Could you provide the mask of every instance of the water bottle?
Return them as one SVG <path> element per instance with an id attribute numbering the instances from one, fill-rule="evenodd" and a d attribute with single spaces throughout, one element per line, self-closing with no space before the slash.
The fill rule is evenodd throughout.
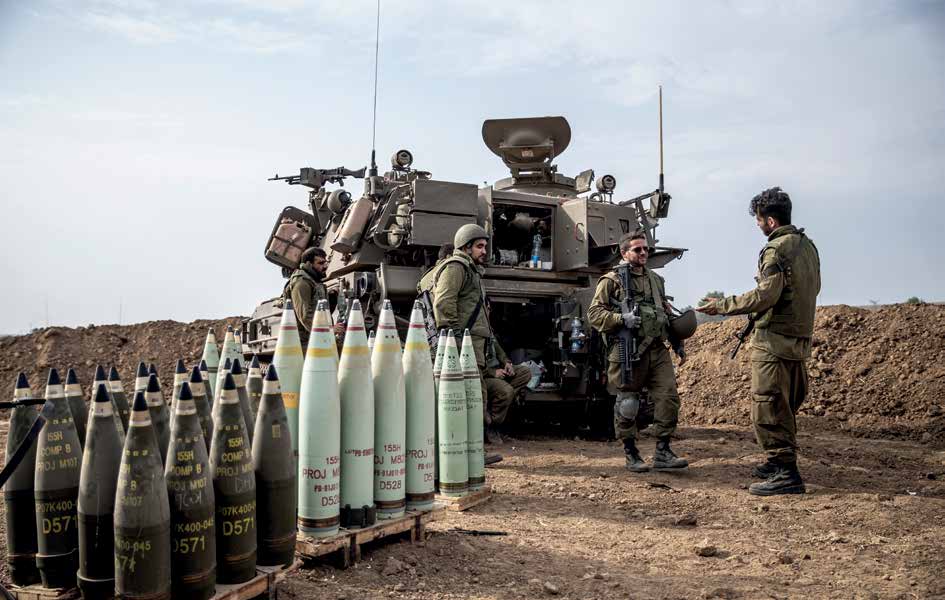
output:
<path id="1" fill-rule="evenodd" d="M 540 252 L 542 244 L 542 237 L 539 233 L 533 236 L 533 243 L 531 259 L 531 267 L 535 269 L 540 268 Z"/>
<path id="2" fill-rule="evenodd" d="M 576 317 L 572 319 L 571 328 L 571 353 L 579 353 L 584 346 L 586 338 L 581 320 Z"/>

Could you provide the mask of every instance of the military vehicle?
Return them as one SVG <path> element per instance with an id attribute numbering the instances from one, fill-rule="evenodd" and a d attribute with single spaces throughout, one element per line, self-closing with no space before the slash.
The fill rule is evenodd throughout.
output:
<path id="1" fill-rule="evenodd" d="M 264 256 L 288 276 L 298 265 L 300 254 L 308 247 L 318 246 L 326 251 L 329 263 L 326 280 L 335 316 L 341 319 L 353 299 L 360 300 L 367 328 L 374 329 L 385 298 L 392 300 L 399 327 L 406 328 L 421 275 L 435 263 L 440 245 L 452 243 L 454 232 L 465 223 L 477 223 L 489 231 L 491 260 L 484 278 L 493 330 L 504 349 L 516 363 L 532 361 L 535 375 L 518 407 L 540 405 L 539 415 L 561 415 L 560 421 L 610 427 L 612 399 L 606 392 L 601 338 L 587 325 L 586 313 L 599 277 L 619 262 L 618 240 L 627 232 L 643 230 L 652 249 L 648 265 L 658 268 L 683 256 L 685 249 L 658 245 L 655 233 L 660 219 L 667 217 L 671 198 L 663 189 L 661 173 L 659 189 L 620 201 L 615 199 L 616 179 L 608 174 L 596 179 L 593 169 L 572 177 L 559 173 L 554 160 L 568 148 L 572 132 L 565 117 L 487 119 L 482 126 L 483 143 L 510 169 L 510 177 L 481 188 L 469 183 L 436 180 L 431 173 L 414 168 L 412 154 L 406 149 L 393 153 L 390 170 L 378 176 L 376 167 L 356 170 L 303 168 L 298 175 L 271 178 L 310 188 L 307 211 L 290 205 L 282 210 L 267 242 Z M 260 304 L 243 324 L 244 354 L 255 352 L 267 361 L 275 346 L 283 300 L 277 296 Z M 364 178 L 364 193 L 355 200 L 342 185 L 348 178 Z"/>

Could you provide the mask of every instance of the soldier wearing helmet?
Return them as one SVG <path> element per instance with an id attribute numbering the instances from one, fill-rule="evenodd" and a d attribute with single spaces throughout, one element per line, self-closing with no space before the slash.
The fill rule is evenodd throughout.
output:
<path id="1" fill-rule="evenodd" d="M 513 366 L 495 340 L 489 321 L 482 278 L 489 257 L 488 250 L 489 235 L 480 225 L 466 224 L 459 228 L 454 237 L 452 256 L 441 260 L 420 284 L 432 288 L 434 315 L 438 329 L 451 329 L 460 337 L 467 328 L 471 336 L 481 377 L 487 439 L 499 441 L 495 428 L 503 422 L 514 397 L 531 377 L 526 366 Z"/>
<path id="2" fill-rule="evenodd" d="M 608 388 L 618 396 L 614 408 L 615 433 L 623 440 L 627 470 L 638 473 L 649 471 L 651 467 L 644 461 L 635 444 L 637 431 L 651 424 L 657 440 L 652 467 L 657 470 L 676 470 L 688 468 L 688 461 L 676 456 L 670 447 L 670 437 L 676 428 L 680 406 L 673 364 L 665 343 L 670 341 L 682 364 L 686 359 L 682 341 L 672 335 L 669 324 L 672 307 L 666 300 L 665 283 L 662 277 L 646 267 L 649 250 L 644 233 L 632 233 L 623 236 L 619 246 L 622 258 L 621 265 L 628 265 L 632 290 L 625 290 L 616 271 L 611 271 L 600 278 L 591 304 L 588 309 L 588 320 L 592 327 L 604 335 L 608 361 Z M 638 341 L 638 359 L 632 365 L 632 382 L 628 385 L 621 385 L 621 364 L 615 334 L 625 327 L 629 328 Z M 613 306 L 627 295 L 631 294 L 639 313 L 622 313 Z M 644 387 L 648 389 L 650 405 L 640 407 L 639 394 Z"/>

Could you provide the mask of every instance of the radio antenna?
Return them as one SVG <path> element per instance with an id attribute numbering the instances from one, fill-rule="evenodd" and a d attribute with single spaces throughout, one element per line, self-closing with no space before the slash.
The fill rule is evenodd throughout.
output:
<path id="1" fill-rule="evenodd" d="M 664 172 L 663 149 L 663 129 L 662 106 L 662 87 L 660 84 L 659 89 L 659 160 L 660 164 L 659 175 L 659 186 L 658 191 L 661 198 L 664 191 Z"/>
<path id="2" fill-rule="evenodd" d="M 376 17 L 375 63 L 374 82 L 372 130 L 372 146 L 370 176 L 376 176 L 378 172 L 376 161 L 376 116 L 377 100 L 378 78 L 379 35 L 380 0 L 377 0 Z"/>

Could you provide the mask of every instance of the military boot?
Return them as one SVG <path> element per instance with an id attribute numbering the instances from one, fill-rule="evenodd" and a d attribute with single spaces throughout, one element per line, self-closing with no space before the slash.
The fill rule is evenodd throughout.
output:
<path id="1" fill-rule="evenodd" d="M 797 463 L 777 464 L 777 471 L 769 477 L 766 481 L 762 482 L 754 483 L 749 486 L 749 493 L 753 495 L 768 496 L 786 494 L 802 494 L 806 493 L 806 488 L 797 468 Z"/>
<path id="2" fill-rule="evenodd" d="M 638 473 L 648 472 L 650 468 L 643 460 L 635 444 L 635 441 L 631 439 L 624 439 L 624 448 L 626 463 L 625 468 L 631 472 Z"/>
<path id="3" fill-rule="evenodd" d="M 675 470 L 684 469 L 688 467 L 688 461 L 684 459 L 677 457 L 670 448 L 669 437 L 664 437 L 657 440 L 656 449 L 653 460 L 653 469 L 660 471 L 666 470 L 670 471 Z"/>
<path id="4" fill-rule="evenodd" d="M 751 476 L 760 479 L 766 480 L 777 472 L 778 468 L 778 464 L 767 460 L 766 462 L 760 463 L 754 466 L 751 471 Z"/>

